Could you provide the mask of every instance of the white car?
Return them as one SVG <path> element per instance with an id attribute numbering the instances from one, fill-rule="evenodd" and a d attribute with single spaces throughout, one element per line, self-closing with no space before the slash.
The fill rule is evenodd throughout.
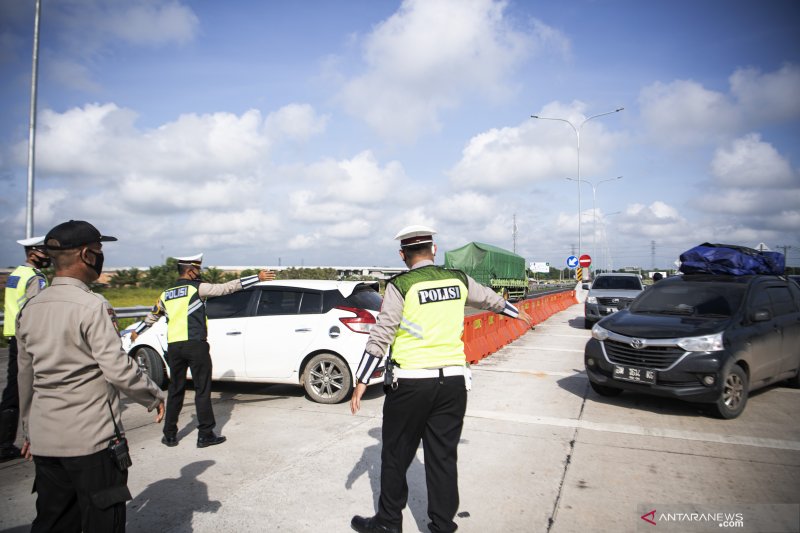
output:
<path id="1" fill-rule="evenodd" d="M 343 401 L 353 389 L 353 376 L 363 354 L 370 329 L 375 323 L 382 302 L 377 282 L 306 280 L 283 280 L 258 283 L 247 290 L 207 300 L 208 338 L 213 365 L 212 380 L 295 384 L 304 386 L 309 398 L 320 403 L 337 403 Z M 121 333 L 124 348 L 160 387 L 166 388 L 169 369 L 165 361 L 167 324 L 164 317 L 131 342 L 130 335 L 137 322 Z M 372 376 L 370 385 L 382 382 L 383 365 Z"/>

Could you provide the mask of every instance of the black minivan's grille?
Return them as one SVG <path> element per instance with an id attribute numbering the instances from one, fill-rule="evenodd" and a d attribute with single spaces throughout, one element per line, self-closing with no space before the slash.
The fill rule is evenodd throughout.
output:
<path id="1" fill-rule="evenodd" d="M 677 346 L 646 346 L 640 349 L 637 349 L 627 343 L 606 339 L 603 343 L 609 359 L 612 363 L 623 365 L 656 369 L 665 369 L 669 367 L 679 359 L 686 351 Z"/>

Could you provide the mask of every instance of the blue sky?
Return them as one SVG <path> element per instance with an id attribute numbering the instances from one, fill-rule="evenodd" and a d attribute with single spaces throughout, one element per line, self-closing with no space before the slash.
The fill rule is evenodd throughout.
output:
<path id="1" fill-rule="evenodd" d="M 800 267 L 800 97 L 800 1 L 713 0 L 544 2 L 469 0 L 259 2 L 43 0 L 41 34 L 34 225 L 37 235 L 69 218 L 86 219 L 120 241 L 106 246 L 107 266 L 159 265 L 164 257 L 205 252 L 208 265 L 398 265 L 396 230 L 413 223 L 436 227 L 440 252 L 476 240 L 511 249 L 515 215 L 518 254 L 560 266 L 578 246 L 578 184 L 576 135 L 567 123 L 529 118 L 534 115 L 570 120 L 580 132 L 581 212 L 581 248 L 599 267 L 670 267 L 681 252 L 704 241 L 789 247 L 788 264 Z M 24 237 L 28 119 L 34 0 L 0 1 L 0 197 L 0 266 L 16 265 L 23 255 L 14 240 Z M 624 111 L 582 122 L 622 106 Z"/>

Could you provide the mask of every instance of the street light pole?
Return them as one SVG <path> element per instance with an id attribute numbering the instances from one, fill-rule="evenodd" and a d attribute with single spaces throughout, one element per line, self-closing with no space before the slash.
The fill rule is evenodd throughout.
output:
<path id="1" fill-rule="evenodd" d="M 618 177 L 601 180 L 595 184 L 588 180 L 583 179 L 567 178 L 567 180 L 579 182 L 579 187 L 581 182 L 589 184 L 592 188 L 593 224 L 592 256 L 597 258 L 599 260 L 597 256 L 596 243 L 597 223 L 596 200 L 596 191 L 600 184 L 611 181 L 621 180 L 623 176 L 616 176 Z"/>
<path id="2" fill-rule="evenodd" d="M 615 110 L 594 115 L 591 116 L 583 120 L 577 127 L 570 121 L 564 118 L 546 117 L 535 115 L 531 115 L 531 118 L 543 120 L 553 120 L 567 123 L 572 128 L 576 135 L 577 145 L 577 177 L 580 181 L 580 132 L 583 126 L 590 120 L 603 116 L 616 113 L 624 110 L 624 107 L 620 107 Z M 581 237 L 581 200 L 580 183 L 578 183 L 578 254 L 580 257 L 582 244 Z"/>

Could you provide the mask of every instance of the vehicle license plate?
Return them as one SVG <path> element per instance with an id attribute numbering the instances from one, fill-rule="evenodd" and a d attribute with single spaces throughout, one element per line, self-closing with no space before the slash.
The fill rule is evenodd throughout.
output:
<path id="1" fill-rule="evenodd" d="M 613 376 L 615 379 L 641 383 L 655 384 L 656 380 L 656 372 L 652 370 L 643 369 L 618 365 L 614 365 L 614 372 Z"/>

